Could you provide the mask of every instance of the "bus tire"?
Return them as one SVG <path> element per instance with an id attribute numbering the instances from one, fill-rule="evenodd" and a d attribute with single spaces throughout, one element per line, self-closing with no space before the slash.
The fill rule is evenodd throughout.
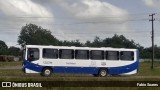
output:
<path id="1" fill-rule="evenodd" d="M 52 69 L 48 67 L 47 67 L 43 69 L 41 75 L 44 76 L 51 76 L 52 72 Z"/>
<path id="2" fill-rule="evenodd" d="M 104 77 L 107 76 L 108 72 L 107 74 L 107 69 L 100 69 L 99 71 L 99 75 L 100 77 Z"/>

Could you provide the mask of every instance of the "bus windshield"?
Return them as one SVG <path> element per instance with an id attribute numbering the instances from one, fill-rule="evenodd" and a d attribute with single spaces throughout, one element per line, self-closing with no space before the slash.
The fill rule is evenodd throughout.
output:
<path id="1" fill-rule="evenodd" d="M 38 60 L 39 58 L 39 49 L 37 48 L 28 48 L 27 55 L 27 60 L 32 61 Z"/>

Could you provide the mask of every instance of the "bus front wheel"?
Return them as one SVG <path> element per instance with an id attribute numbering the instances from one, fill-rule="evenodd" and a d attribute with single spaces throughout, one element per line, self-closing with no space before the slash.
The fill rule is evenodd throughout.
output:
<path id="1" fill-rule="evenodd" d="M 50 68 L 44 68 L 42 71 L 41 75 L 44 76 L 51 76 L 52 72 L 52 69 Z"/>
<path id="2" fill-rule="evenodd" d="M 104 77 L 107 76 L 107 69 L 100 69 L 99 74 L 100 77 Z"/>

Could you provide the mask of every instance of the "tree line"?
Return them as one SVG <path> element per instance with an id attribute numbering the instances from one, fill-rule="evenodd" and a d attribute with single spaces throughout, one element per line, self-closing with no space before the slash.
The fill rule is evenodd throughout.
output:
<path id="1" fill-rule="evenodd" d="M 0 55 L 7 55 L 20 56 L 21 53 L 20 48 L 12 46 L 10 47 L 8 47 L 4 41 L 0 40 Z"/>
<path id="2" fill-rule="evenodd" d="M 126 36 L 114 34 L 114 36 L 112 37 L 106 37 L 105 39 L 101 39 L 97 36 L 95 37 L 93 41 L 87 41 L 84 43 L 82 43 L 78 40 L 74 40 L 70 41 L 66 40 L 60 40 L 53 36 L 50 30 L 45 29 L 40 26 L 33 24 L 25 24 L 27 25 L 23 26 L 20 32 L 20 34 L 17 41 L 20 46 L 21 44 L 21 47 L 24 47 L 24 45 L 45 45 L 62 46 L 69 46 L 86 47 L 105 47 L 122 48 L 131 48 L 138 49 L 140 54 L 140 58 L 147 59 L 147 58 L 151 58 L 152 53 L 152 49 L 151 47 L 147 48 L 145 48 L 139 44 L 134 41 L 135 40 L 130 40 L 125 37 Z M 0 55 L 9 55 L 20 56 L 21 51 L 20 48 L 16 47 L 8 47 L 5 43 L 5 42 L 0 40 Z M 160 46 L 159 48 L 156 44 L 155 46 L 155 58 L 160 58 Z"/>

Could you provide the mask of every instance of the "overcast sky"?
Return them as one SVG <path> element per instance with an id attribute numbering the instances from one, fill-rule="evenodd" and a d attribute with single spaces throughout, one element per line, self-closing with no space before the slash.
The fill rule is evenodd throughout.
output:
<path id="1" fill-rule="evenodd" d="M 87 40 L 93 40 L 95 36 L 99 36 L 102 40 L 107 37 L 112 37 L 114 34 L 123 35 L 128 38 L 133 40 L 143 46 L 147 47 L 151 46 L 151 24 L 149 14 L 156 13 L 155 18 L 154 26 L 155 32 L 155 44 L 160 45 L 160 0 L 0 0 L 0 40 L 5 41 L 8 46 L 18 46 L 17 39 L 20 32 L 22 26 L 31 23 L 36 24 L 51 31 L 53 35 L 57 38 L 61 40 L 75 40 L 77 39 L 84 43 Z"/>

